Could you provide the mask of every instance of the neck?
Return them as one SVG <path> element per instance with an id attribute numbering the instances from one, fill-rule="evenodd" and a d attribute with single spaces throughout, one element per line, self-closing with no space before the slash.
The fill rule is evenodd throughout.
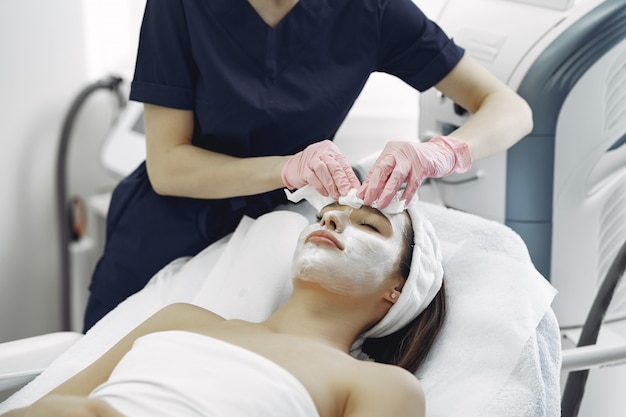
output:
<path id="1" fill-rule="evenodd" d="M 301 282 L 294 286 L 294 292 L 284 305 L 269 317 L 263 324 L 272 330 L 281 333 L 292 334 L 314 338 L 347 353 L 353 343 L 362 332 L 376 320 L 376 312 L 372 300 L 362 297 L 347 297 L 329 293 L 315 284 Z"/>
<path id="2" fill-rule="evenodd" d="M 298 2 L 298 0 L 248 0 L 249 2 L 265 22 L 274 28 L 282 19 Z"/>

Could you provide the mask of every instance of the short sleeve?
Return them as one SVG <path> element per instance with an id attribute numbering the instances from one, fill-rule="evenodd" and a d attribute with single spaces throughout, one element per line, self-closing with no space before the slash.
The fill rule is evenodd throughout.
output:
<path id="1" fill-rule="evenodd" d="M 419 91 L 425 91 L 440 81 L 453 69 L 463 56 L 464 50 L 455 44 L 436 23 L 428 19 L 412 0 L 387 0 L 382 2 L 380 31 L 381 40 L 378 66 L 377 70 L 391 74 L 400 78 Z"/>
<path id="2" fill-rule="evenodd" d="M 184 7 L 181 0 L 147 0 L 145 11 L 140 33 L 139 44 L 134 76 L 131 86 L 130 95 L 131 100 L 191 111 L 194 103 L 194 81 L 196 69 L 191 52 L 191 47 Z"/>

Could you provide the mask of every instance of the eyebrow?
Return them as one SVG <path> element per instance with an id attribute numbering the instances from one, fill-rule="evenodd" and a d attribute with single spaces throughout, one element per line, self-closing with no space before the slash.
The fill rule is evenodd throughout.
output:
<path id="1" fill-rule="evenodd" d="M 391 227 L 392 227 L 390 220 L 379 210 L 370 206 L 366 206 L 364 205 L 359 209 L 364 209 L 372 214 L 376 215 L 384 219 L 385 222 Z M 334 202 L 329 204 L 325 207 L 330 207 L 334 208 L 338 207 L 342 205 L 337 202 Z"/>

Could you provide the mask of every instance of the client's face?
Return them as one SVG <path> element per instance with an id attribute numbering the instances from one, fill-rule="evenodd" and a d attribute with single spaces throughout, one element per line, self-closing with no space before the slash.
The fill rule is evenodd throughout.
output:
<path id="1" fill-rule="evenodd" d="M 374 292 L 391 276 L 398 271 L 398 260 L 404 246 L 403 233 L 408 224 L 408 215 L 404 213 L 393 215 L 386 215 L 373 208 L 364 206 L 359 209 L 332 203 L 321 210 L 318 221 L 306 227 L 300 235 L 292 263 L 292 274 L 299 279 L 318 283 L 326 289 L 341 294 L 362 295 Z"/>

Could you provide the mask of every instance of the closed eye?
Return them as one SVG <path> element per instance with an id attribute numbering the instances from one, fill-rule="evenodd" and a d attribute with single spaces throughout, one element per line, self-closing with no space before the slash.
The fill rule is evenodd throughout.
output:
<path id="1" fill-rule="evenodd" d="M 361 225 L 371 229 L 372 230 L 377 233 L 381 233 L 380 232 L 379 228 L 375 225 L 371 223 L 366 222 L 362 222 Z"/>

